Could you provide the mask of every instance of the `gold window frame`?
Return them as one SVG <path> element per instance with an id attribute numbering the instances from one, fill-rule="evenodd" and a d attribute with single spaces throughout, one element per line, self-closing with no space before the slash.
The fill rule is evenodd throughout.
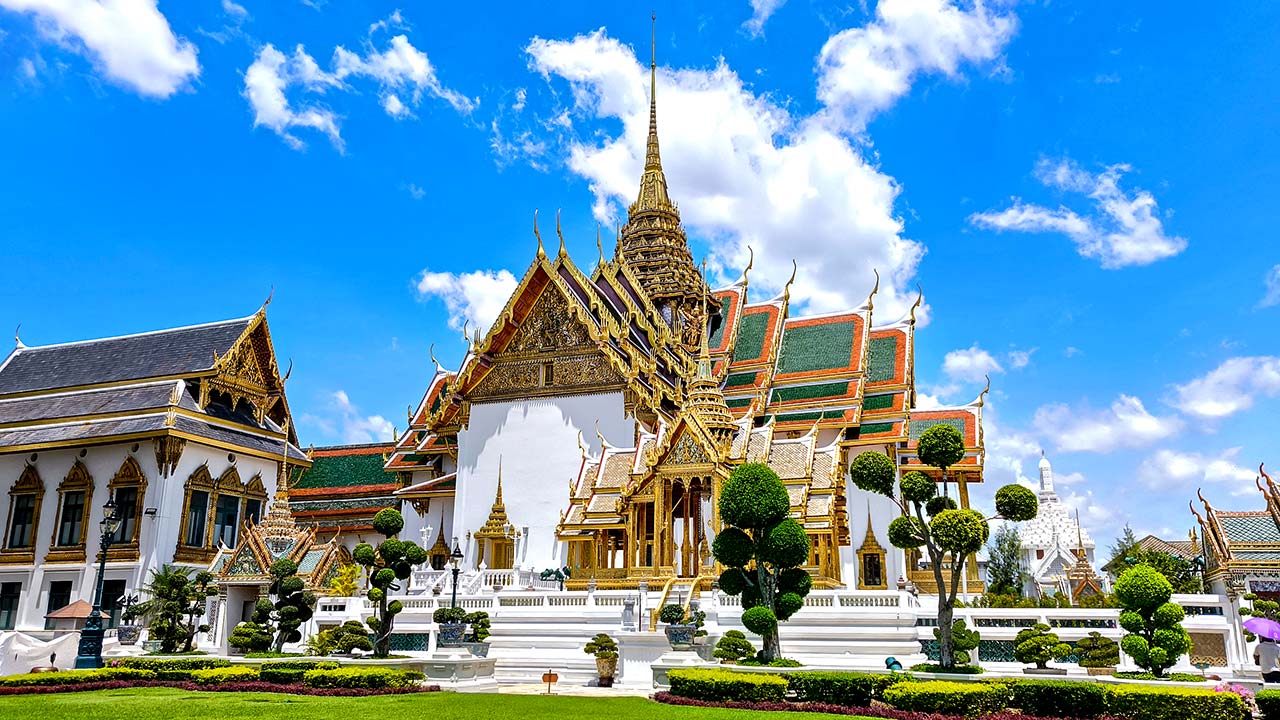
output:
<path id="1" fill-rule="evenodd" d="M 175 562 L 209 562 L 214 554 L 209 547 L 209 536 L 211 529 L 208 524 L 210 520 L 209 511 L 214 493 L 215 483 L 206 464 L 201 464 L 188 478 L 184 486 L 184 496 L 174 558 Z M 189 533 L 190 514 L 192 495 L 196 490 L 208 493 L 206 504 L 206 525 L 203 544 L 198 546 L 186 545 L 186 539 Z"/>
<path id="2" fill-rule="evenodd" d="M 50 549 L 45 557 L 45 563 L 67 563 L 84 562 L 86 558 L 86 542 L 93 503 L 94 482 L 86 467 L 81 460 L 77 459 L 58 488 L 57 516 L 54 523 Z M 80 533 L 77 544 L 63 546 L 57 544 L 63 519 L 65 497 L 68 492 L 83 491 L 84 497 Z"/>
<path id="3" fill-rule="evenodd" d="M 888 580 L 887 553 L 884 547 L 879 544 L 874 532 L 873 526 L 869 515 L 866 535 L 862 544 L 856 552 L 858 560 L 857 575 L 857 589 L 862 590 L 888 590 Z M 880 584 L 867 584 L 866 579 L 865 565 L 867 557 L 877 557 L 880 565 Z"/>
<path id="4" fill-rule="evenodd" d="M 135 523 L 132 537 L 120 541 L 108 549 L 107 558 L 109 562 L 138 560 L 140 555 L 140 538 L 147 485 L 147 479 L 138 462 L 132 455 L 128 455 L 108 485 L 109 496 L 114 500 L 117 495 L 116 491 L 121 488 L 137 488 L 137 493 L 134 510 Z"/>
<path id="5" fill-rule="evenodd" d="M 0 551 L 0 564 L 35 564 L 35 555 L 36 539 L 39 527 L 41 506 L 45 490 L 43 482 L 35 466 L 27 463 L 18 480 L 9 491 L 10 499 L 4 528 L 3 547 Z M 35 499 L 32 519 L 31 542 L 27 548 L 9 548 L 8 545 L 17 496 L 34 495 Z"/>

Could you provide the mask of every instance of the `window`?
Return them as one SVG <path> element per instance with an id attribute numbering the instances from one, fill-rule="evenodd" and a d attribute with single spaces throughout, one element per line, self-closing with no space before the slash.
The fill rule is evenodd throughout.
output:
<path id="1" fill-rule="evenodd" d="M 870 512 L 868 512 L 867 529 L 863 543 L 858 549 L 857 554 L 859 561 L 858 589 L 887 589 L 886 574 L 886 551 L 878 542 L 873 527 Z"/>
<path id="2" fill-rule="evenodd" d="M 245 502 L 243 515 L 246 522 L 257 524 L 260 520 L 262 502 L 257 499 L 246 499 Z"/>
<path id="3" fill-rule="evenodd" d="M 0 630 L 13 630 L 16 624 L 21 588 L 21 582 L 6 582 L 0 584 Z"/>
<path id="4" fill-rule="evenodd" d="M 11 549 L 31 548 L 33 544 L 34 536 L 34 525 L 36 502 L 36 494 L 14 495 L 12 502 L 12 510 L 9 535 L 7 547 Z"/>
<path id="5" fill-rule="evenodd" d="M 55 581 L 50 583 L 48 600 L 46 608 L 46 615 L 65 607 L 71 603 L 72 585 L 72 581 Z M 46 617 L 45 625 L 45 629 L 53 629 L 55 621 Z"/>
<path id="6" fill-rule="evenodd" d="M 185 540 L 186 545 L 197 547 L 201 547 L 205 545 L 206 522 L 209 497 L 209 493 L 204 491 L 192 491 L 190 495 L 186 520 L 187 530 Z"/>
<path id="7" fill-rule="evenodd" d="M 101 602 L 101 611 L 106 617 L 105 628 L 115 628 L 119 625 L 121 610 L 120 599 L 125 593 L 126 589 L 125 580 L 121 579 L 104 580 Z"/>
<path id="8" fill-rule="evenodd" d="M 108 561 L 123 561 L 138 560 L 139 524 L 146 487 L 146 479 L 139 464 L 133 456 L 129 454 L 109 483 L 108 490 L 117 507 L 117 512 L 121 520 L 120 527 L 112 541 L 112 546 L 108 551 Z"/>
<path id="9" fill-rule="evenodd" d="M 124 544 L 131 543 L 136 541 L 138 509 L 138 487 L 122 487 L 115 491 L 114 498 L 121 523 L 113 540 L 113 544 Z"/>
<path id="10" fill-rule="evenodd" d="M 883 571 L 882 560 L 879 554 L 871 553 L 867 553 L 862 556 L 863 562 L 863 585 L 870 587 L 882 586 L 885 585 Z"/>
<path id="11" fill-rule="evenodd" d="M 214 541 L 222 544 L 229 548 L 235 547 L 239 512 L 241 499 L 235 496 L 221 495 L 217 500 L 215 515 L 214 536 Z"/>
<path id="12" fill-rule="evenodd" d="M 542 366 L 542 386 L 549 386 L 553 385 L 555 380 L 554 373 L 554 362 L 545 362 Z"/>
<path id="13" fill-rule="evenodd" d="M 71 491 L 64 493 L 63 498 L 56 544 L 63 547 L 73 546 L 81 544 L 86 504 L 85 491 Z"/>

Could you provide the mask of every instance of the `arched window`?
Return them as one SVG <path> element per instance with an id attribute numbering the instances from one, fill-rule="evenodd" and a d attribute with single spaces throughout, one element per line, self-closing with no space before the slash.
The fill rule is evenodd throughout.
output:
<path id="1" fill-rule="evenodd" d="M 108 553 L 108 561 L 137 560 L 139 556 L 140 524 L 144 502 L 147 480 L 137 460 L 131 455 L 126 457 L 123 463 L 108 485 L 108 492 L 115 502 L 121 522 Z"/>
<path id="2" fill-rule="evenodd" d="M 866 535 L 863 544 L 858 548 L 857 553 L 859 562 L 858 575 L 858 589 L 887 589 L 886 551 L 878 542 L 872 526 L 870 514 L 868 514 L 868 523 Z"/>
<path id="3" fill-rule="evenodd" d="M 244 489 L 238 472 L 233 465 L 221 475 L 216 485 L 213 506 L 214 510 L 212 543 L 215 548 L 222 545 L 233 549 L 236 545 L 242 499 Z"/>
<path id="4" fill-rule="evenodd" d="M 25 564 L 34 564 L 35 540 L 39 522 L 41 504 L 44 492 L 44 485 L 35 466 L 26 464 L 18 480 L 9 491 L 10 500 L 6 522 L 3 548 L 0 552 L 0 563 Z"/>
<path id="5" fill-rule="evenodd" d="M 52 547 L 45 558 L 45 562 L 83 562 L 85 558 L 85 549 L 93 491 L 93 481 L 86 467 L 80 460 L 76 461 L 58 488 L 59 500 Z"/>
<path id="6" fill-rule="evenodd" d="M 206 465 L 202 465 L 191 474 L 186 483 L 181 525 L 175 555 L 175 562 L 196 562 L 211 560 L 212 554 L 208 541 L 209 535 L 209 506 L 215 483 Z"/>

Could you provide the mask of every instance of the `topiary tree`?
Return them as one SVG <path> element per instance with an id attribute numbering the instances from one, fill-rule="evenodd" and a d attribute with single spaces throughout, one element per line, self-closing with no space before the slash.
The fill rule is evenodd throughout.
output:
<path id="1" fill-rule="evenodd" d="M 790 499 L 778 475 L 765 464 L 747 463 L 735 469 L 722 487 L 719 500 L 720 517 L 726 527 L 716 536 L 712 546 L 713 556 L 727 569 L 719 576 L 719 587 L 728 595 L 742 595 L 742 624 L 763 639 L 762 659 L 767 663 L 781 657 L 777 623 L 788 619 L 801 609 L 812 584 L 810 574 L 799 568 L 809 559 L 810 540 L 802 525 L 789 517 Z"/>
<path id="2" fill-rule="evenodd" d="M 1037 623 L 1028 628 L 1023 628 L 1014 639 L 1014 656 L 1019 663 L 1033 664 L 1040 669 L 1047 669 L 1047 663 L 1054 659 L 1061 660 L 1071 655 L 1073 650 L 1070 645 L 1061 641 L 1047 624 Z"/>
<path id="3" fill-rule="evenodd" d="M 349 620 L 339 626 L 327 629 L 313 635 L 308 639 L 307 646 L 308 654 L 323 656 L 338 652 L 348 654 L 357 649 L 367 652 L 374 650 L 373 644 L 368 638 L 368 632 L 366 626 L 359 621 Z"/>
<path id="4" fill-rule="evenodd" d="M 317 597 L 307 590 L 304 581 L 297 574 L 297 565 L 286 557 L 273 562 L 268 572 L 273 579 L 269 589 L 270 595 L 274 598 L 273 615 L 276 626 L 276 634 L 274 642 L 274 651 L 280 653 L 285 642 L 294 643 L 301 641 L 300 627 L 313 616 Z"/>
<path id="5" fill-rule="evenodd" d="M 1123 609 L 1119 619 L 1121 627 L 1129 633 L 1121 639 L 1121 647 L 1138 666 L 1149 671 L 1157 677 L 1163 677 L 1164 671 L 1175 664 L 1180 656 L 1191 649 L 1190 636 L 1181 624 L 1186 614 L 1181 606 L 1170 601 L 1173 589 L 1168 579 L 1156 569 L 1146 565 L 1137 565 L 1122 573 L 1114 588 L 1115 594 Z"/>
<path id="6" fill-rule="evenodd" d="M 386 538 L 375 548 L 366 543 L 358 544 L 353 553 L 354 560 L 368 571 L 370 588 L 368 592 L 368 599 L 376 604 L 375 616 L 366 621 L 369 627 L 375 634 L 375 657 L 385 657 L 390 654 L 390 639 L 395 616 L 403 610 L 403 604 L 399 601 L 389 601 L 389 592 L 402 589 L 396 581 L 409 579 L 414 568 L 428 561 L 428 552 L 413 541 L 395 539 L 404 524 L 403 516 L 395 509 L 387 508 L 376 513 L 373 522 L 374 530 Z"/>
<path id="7" fill-rule="evenodd" d="M 469 628 L 464 641 L 477 643 L 482 642 L 490 636 L 491 621 L 488 613 L 483 611 L 477 611 L 465 615 L 462 621 L 469 625 Z"/>
<path id="8" fill-rule="evenodd" d="M 865 451 L 850 463 L 851 480 L 858 488 L 896 500 L 903 514 L 890 522 L 887 539 L 896 547 L 907 550 L 922 550 L 929 559 L 938 589 L 937 633 L 941 668 L 952 669 L 957 663 L 953 617 L 961 580 L 970 557 L 987 542 L 990 532 L 989 520 L 1000 518 L 1010 521 L 1030 520 L 1037 515 L 1038 502 L 1034 493 L 1022 486 L 1013 484 L 1000 488 L 995 494 L 996 516 L 987 518 L 972 509 L 959 509 L 952 498 L 937 495 L 937 482 L 921 471 L 905 472 L 898 481 L 898 495 L 894 493 L 898 470 L 893 460 L 881 452 Z M 938 424 L 923 432 L 917 444 L 917 454 L 922 464 L 940 469 L 945 490 L 947 469 L 964 458 L 964 446 L 959 431 L 950 425 Z M 950 568 L 949 584 L 943 568 Z"/>
<path id="9" fill-rule="evenodd" d="M 1079 651 L 1079 666 L 1087 668 L 1094 668 L 1115 667 L 1119 662 L 1119 646 L 1114 642 L 1097 631 L 1091 631 L 1087 637 L 1081 639 L 1076 643 Z"/>
<path id="10" fill-rule="evenodd" d="M 274 606 L 272 602 L 265 598 L 260 598 L 256 603 L 250 620 L 236 625 L 228 639 L 230 645 L 247 653 L 252 652 L 265 652 L 272 646 L 275 630 L 271 623 Z"/>
<path id="11" fill-rule="evenodd" d="M 209 625 L 199 623 L 206 610 L 207 599 L 218 594 L 214 575 L 207 571 L 165 565 L 151 571 L 150 582 L 143 588 L 149 599 L 134 606 L 137 616 L 147 618 L 149 637 L 161 642 L 161 651 L 165 653 L 188 652 L 193 651 L 196 632 L 208 632 Z"/>
<path id="12" fill-rule="evenodd" d="M 968 628 L 963 619 L 956 619 L 950 626 L 950 633 L 953 655 L 956 664 L 961 666 L 968 665 L 971 660 L 970 651 L 980 647 L 980 631 Z M 940 647 L 943 633 L 940 628 L 935 627 L 933 631 L 934 638 L 938 641 Z"/>
<path id="13" fill-rule="evenodd" d="M 753 657 L 756 653 L 756 649 L 741 631 L 735 630 L 730 630 L 718 641 L 713 652 L 713 656 L 719 659 L 731 662 L 736 662 L 747 657 Z"/>

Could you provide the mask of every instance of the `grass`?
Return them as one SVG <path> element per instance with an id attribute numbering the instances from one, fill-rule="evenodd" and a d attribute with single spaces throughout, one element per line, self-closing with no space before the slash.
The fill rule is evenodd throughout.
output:
<path id="1" fill-rule="evenodd" d="M 89 720 L 208 720 L 264 720 L 304 718 L 308 720 L 350 720 L 356 718 L 437 716 L 458 720 L 486 720 L 494 718 L 529 720 L 559 720 L 563 718 L 626 718 L 630 720 L 814 720 L 826 716 L 812 713 L 762 712 L 670 706 L 635 697 L 614 698 L 443 693 L 347 698 L 297 696 L 263 693 L 199 693 L 163 688 L 141 688 L 113 691 L 0 697 L 0 717 Z M 845 715 L 841 720 L 860 720 Z"/>

